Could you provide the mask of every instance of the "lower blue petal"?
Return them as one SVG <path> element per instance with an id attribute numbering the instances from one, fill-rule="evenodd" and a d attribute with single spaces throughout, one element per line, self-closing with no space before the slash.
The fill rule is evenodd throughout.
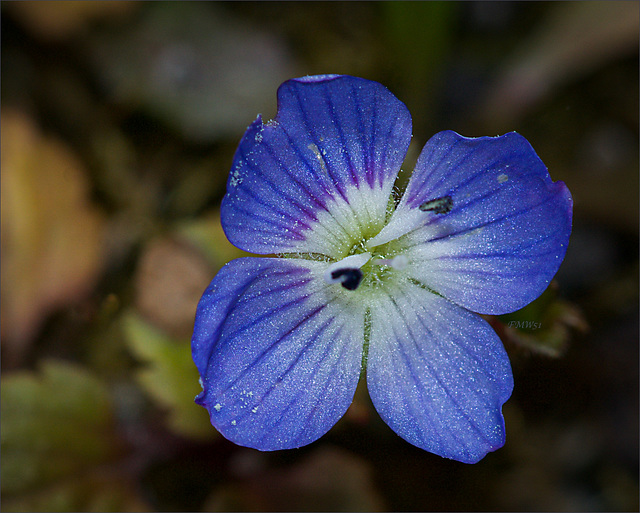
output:
<path id="1" fill-rule="evenodd" d="M 314 441 L 328 431 L 346 411 L 353 398 L 360 373 L 364 332 L 364 310 L 339 288 L 326 284 L 321 276 L 327 264 L 296 259 L 243 258 L 230 262 L 218 273 L 200 301 L 192 343 L 194 360 L 201 374 L 203 391 L 195 400 L 209 411 L 212 424 L 227 438 L 237 444 L 263 450 L 273 450 L 299 447 Z"/>
<path id="2" fill-rule="evenodd" d="M 505 431 L 501 408 L 513 390 L 513 379 L 507 355 L 498 336 L 483 319 L 407 280 L 373 303 L 371 309 L 371 331 L 367 370 L 368 388 L 374 405 L 385 422 L 400 436 L 414 445 L 441 456 L 473 464 L 505 443 Z"/>

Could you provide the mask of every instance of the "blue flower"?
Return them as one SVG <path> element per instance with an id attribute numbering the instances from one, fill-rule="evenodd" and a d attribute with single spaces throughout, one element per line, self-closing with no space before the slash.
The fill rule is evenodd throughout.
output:
<path id="1" fill-rule="evenodd" d="M 343 416 L 352 401 L 361 373 L 365 371 L 369 394 L 378 413 L 397 434 L 414 445 L 447 458 L 473 463 L 505 444 L 505 430 L 501 407 L 512 393 L 513 380 L 508 357 L 497 335 L 478 314 L 502 314 L 522 308 L 540 295 L 556 273 L 565 254 L 571 230 L 572 198 L 563 182 L 552 182 L 547 170 L 526 139 L 514 132 L 500 137 L 465 138 L 452 131 L 437 133 L 425 146 L 402 196 L 393 187 L 411 140 L 411 118 L 406 106 L 379 83 L 348 76 L 327 75 L 288 80 L 279 88 L 277 118 L 264 124 L 259 116 L 247 130 L 237 149 L 221 208 L 222 225 L 229 240 L 239 248 L 257 254 L 276 256 L 239 258 L 224 265 L 205 292 L 197 308 L 192 350 L 204 389 L 195 400 L 209 411 L 212 424 L 229 440 L 258 450 L 274 450 L 299 447 L 319 439 Z"/>

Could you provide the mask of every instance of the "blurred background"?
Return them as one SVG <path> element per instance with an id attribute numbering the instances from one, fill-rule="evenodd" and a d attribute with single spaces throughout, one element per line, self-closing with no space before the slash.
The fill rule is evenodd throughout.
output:
<path id="1" fill-rule="evenodd" d="M 431 510 L 638 511 L 638 9 L 638 2 L 172 2 L 2 2 L 1 166 L 2 322 L 1 481 L 3 511 L 398 511 Z M 550 289 L 523 312 L 490 320 L 506 345 L 514 367 L 515 391 L 505 408 L 507 443 L 476 465 L 464 465 L 421 451 L 398 438 L 377 416 L 362 385 L 349 412 L 325 437 L 303 449 L 265 453 L 229 444 L 210 426 L 206 411 L 192 402 L 200 387 L 189 349 L 196 302 L 220 266 L 242 253 L 225 241 L 217 212 L 236 145 L 258 112 L 268 119 L 276 114 L 276 87 L 288 78 L 319 73 L 348 73 L 382 82 L 408 106 L 414 120 L 414 138 L 405 167 L 408 171 L 430 135 L 448 128 L 467 136 L 498 135 L 515 129 L 527 138 L 548 167 L 553 180 L 565 180 L 574 197 L 574 229 L 566 259 Z M 509 320 L 539 320 L 536 328 L 509 328 Z"/>

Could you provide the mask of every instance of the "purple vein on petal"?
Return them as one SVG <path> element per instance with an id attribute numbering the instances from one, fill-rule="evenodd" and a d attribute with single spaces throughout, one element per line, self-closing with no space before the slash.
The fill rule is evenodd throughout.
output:
<path id="1" fill-rule="evenodd" d="M 372 96 L 373 107 L 372 111 L 371 128 L 369 131 L 363 119 L 363 114 L 354 83 L 350 83 L 349 86 L 351 90 L 351 96 L 354 102 L 358 128 L 356 135 L 359 138 L 362 151 L 363 160 L 362 164 L 366 182 L 372 190 L 375 186 L 375 157 L 374 153 L 376 132 L 378 109 L 378 93 Z M 365 134 L 371 133 L 371 138 L 368 142 Z"/>
<path id="2" fill-rule="evenodd" d="M 313 165 L 310 164 L 306 152 L 302 152 L 299 147 L 294 141 L 283 125 L 279 125 L 287 138 L 293 150 L 296 154 L 301 162 L 309 169 L 311 176 L 316 177 L 322 185 L 327 197 L 331 198 L 335 198 L 335 194 L 331 191 L 327 189 L 327 184 L 334 185 L 335 183 L 335 179 L 329 175 L 327 170 L 325 181 L 319 179 L 325 175 L 317 173 Z M 346 240 L 350 240 L 350 230 L 340 223 L 338 219 L 334 217 L 333 221 L 342 231 L 346 237 Z M 323 206 L 325 211 L 330 212 L 326 202 Z M 338 236 L 332 232 L 330 232 L 335 238 L 339 240 Z M 348 202 L 341 193 L 342 198 L 348 203 Z"/>
<path id="3" fill-rule="evenodd" d="M 428 334 L 433 342 L 435 347 L 439 349 L 443 348 L 439 337 L 434 336 L 433 332 L 420 315 L 416 315 L 417 318 L 422 327 Z M 478 368 L 484 368 L 484 362 L 479 359 L 477 355 L 473 353 L 463 344 L 456 344 L 456 348 L 460 351 L 464 352 L 474 363 L 476 363 Z M 452 396 L 447 388 L 443 386 L 448 396 L 456 405 L 459 409 L 481 435 L 482 434 L 479 428 L 475 422 L 460 406 L 457 400 Z M 423 356 L 422 348 L 416 343 L 416 350 Z M 431 365 L 427 364 L 435 377 L 437 374 Z M 488 404 L 484 401 L 480 401 L 487 406 L 493 406 L 492 404 Z M 424 358 L 425 362 L 430 361 L 426 358 Z M 440 379 L 437 378 L 439 384 L 441 384 Z M 478 395 L 474 393 L 474 396 L 478 397 Z M 415 340 L 416 340 L 414 336 L 411 337 Z M 484 398 L 481 394 L 479 397 Z"/>
<path id="4" fill-rule="evenodd" d="M 260 197 L 248 189 L 244 189 L 242 192 L 243 195 L 252 199 L 258 204 L 267 208 L 278 214 L 278 218 L 274 219 L 270 216 L 258 213 L 254 210 L 248 210 L 240 206 L 234 206 L 234 209 L 240 212 L 248 214 L 258 219 L 265 221 L 267 225 L 279 226 L 288 230 L 294 231 L 304 239 L 301 233 L 291 226 L 293 225 L 279 219 L 280 218 L 285 218 L 297 221 L 297 225 L 305 229 L 309 229 L 309 225 L 293 217 L 291 214 L 276 208 L 269 204 L 264 202 Z M 278 230 L 277 234 L 282 235 L 282 230 Z M 270 231 L 265 229 L 264 231 L 268 232 Z"/>
<path id="5" fill-rule="evenodd" d="M 246 331 L 265 319 L 271 317 L 274 313 L 278 311 L 282 312 L 294 307 L 308 299 L 304 296 L 300 296 L 288 302 L 278 306 L 266 312 L 258 317 L 247 323 L 237 330 L 228 335 L 233 338 Z M 292 286 L 287 286 L 275 288 L 268 293 L 261 296 L 261 297 L 266 298 L 270 295 L 275 294 L 284 290 L 292 290 L 296 288 L 303 287 L 306 283 L 303 283 Z M 238 303 L 241 304 L 242 301 Z"/>
<path id="6" fill-rule="evenodd" d="M 309 346 L 319 339 L 319 338 L 327 329 L 334 320 L 328 317 L 308 338 L 308 343 L 300 346 L 294 359 L 290 362 L 288 367 L 281 375 L 276 383 L 282 382 L 285 378 L 297 365 L 302 357 L 308 349 Z M 266 349 L 262 355 L 262 357 L 258 359 L 250 366 L 245 370 L 248 370 L 256 364 L 275 348 L 285 338 L 318 314 L 325 307 L 323 306 L 309 316 L 302 320 L 288 332 L 283 334 L 280 338 Z M 266 390 L 265 394 L 258 398 L 257 402 L 262 403 L 274 392 L 276 387 L 272 386 Z M 292 396 L 288 404 L 281 412 L 281 419 L 292 406 L 298 396 Z M 267 431 L 261 441 L 261 442 L 271 434 Z M 273 420 L 277 422 L 278 418 Z"/>
<path id="7" fill-rule="evenodd" d="M 335 111 L 335 103 L 331 98 L 329 90 L 324 90 L 324 96 L 328 106 L 328 112 L 337 133 L 340 142 L 340 146 L 346 150 L 342 154 L 345 161 L 344 165 L 350 174 L 352 185 L 357 188 L 361 186 L 356 167 L 353 161 L 350 149 L 347 143 L 343 130 L 342 125 Z M 353 108 L 358 119 L 359 129 L 355 134 L 351 134 L 353 138 L 359 133 L 364 133 L 362 124 L 359 115 L 360 109 L 357 100 L 357 95 L 354 93 L 350 98 L 353 103 Z M 365 151 L 366 146 L 363 141 L 359 149 L 362 154 L 363 161 L 362 163 L 363 167 L 362 171 L 365 171 L 366 160 Z M 369 219 L 374 218 L 368 207 L 368 203 L 364 201 L 363 206 L 366 211 Z M 357 212 L 352 208 L 353 215 L 356 219 L 359 217 Z M 351 86 L 353 92 L 353 83 Z"/>
<path id="8" fill-rule="evenodd" d="M 295 185 L 297 187 L 304 192 L 309 201 L 314 204 L 317 210 L 323 210 L 328 211 L 325 202 L 321 201 L 308 189 L 305 183 L 299 180 L 296 176 L 292 174 L 279 156 L 277 151 L 265 140 L 263 143 L 267 155 L 275 162 L 278 167 Z M 312 209 L 309 214 L 315 222 L 317 221 L 317 217 Z"/>
<path id="9" fill-rule="evenodd" d="M 346 353 L 349 348 L 348 344 L 343 344 L 339 357 L 335 359 L 329 375 L 336 375 L 335 371 L 337 367 L 341 362 L 343 360 Z M 331 353 L 332 348 L 330 344 L 327 344 L 327 349 L 320 362 L 324 362 Z M 332 380 L 327 379 L 322 392 L 318 397 L 327 397 L 326 390 Z M 340 326 L 334 337 L 335 340 L 341 340 L 340 335 L 342 332 L 343 326 Z M 317 409 L 317 403 L 312 410 L 308 415 L 306 420 L 312 417 Z"/>
<path id="10" fill-rule="evenodd" d="M 462 139 L 457 139 L 450 147 L 450 151 L 442 154 L 437 162 L 429 165 L 431 172 L 427 174 L 426 170 L 419 170 L 426 176 L 422 177 L 423 181 L 423 184 L 425 184 L 430 175 L 432 173 L 441 166 L 444 161 L 449 155 L 453 149 L 463 141 Z M 416 200 L 419 196 L 421 199 L 424 195 L 424 185 L 416 188 L 415 190 L 409 189 L 410 195 L 407 199 L 407 205 L 412 206 L 416 206 L 417 201 L 421 203 L 424 199 Z M 448 174 L 443 174 L 437 182 L 433 185 L 429 184 L 429 187 L 433 190 L 437 190 L 437 186 L 439 185 L 448 178 Z M 419 172 L 417 164 L 413 174 Z M 430 153 L 434 153 L 437 148 L 434 148 Z M 408 186 L 412 186 L 412 180 L 411 179 Z"/>
<path id="11" fill-rule="evenodd" d="M 300 109 L 305 127 L 310 138 L 317 148 L 318 146 L 318 142 L 312 134 L 312 124 L 310 121 L 309 114 L 304 106 L 298 90 L 293 88 L 292 91 Z M 325 160 L 323 160 L 324 164 L 322 165 L 322 169 L 326 170 L 332 184 L 343 199 L 348 203 L 348 201 L 345 192 L 341 186 L 340 180 L 331 172 L 331 168 Z"/>
<path id="12" fill-rule="evenodd" d="M 312 212 L 306 206 L 301 204 L 291 196 L 284 193 L 281 188 L 277 187 L 275 183 L 271 180 L 261 171 L 261 167 L 250 162 L 247 157 L 243 149 L 241 152 L 245 164 L 257 175 L 263 177 L 263 182 L 267 184 L 271 191 L 276 195 L 281 196 L 285 201 L 294 205 L 299 211 L 304 213 L 308 218 L 314 220 L 315 218 Z M 265 206 L 276 209 L 273 202 L 266 203 L 257 196 L 252 194 L 250 188 L 247 187 L 242 190 L 249 195 L 257 202 Z M 295 217 L 292 214 L 280 212 L 292 219 Z"/>

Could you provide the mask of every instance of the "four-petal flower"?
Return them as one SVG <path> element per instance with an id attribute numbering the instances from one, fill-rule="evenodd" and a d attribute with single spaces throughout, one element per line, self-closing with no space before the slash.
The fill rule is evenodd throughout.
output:
<path id="1" fill-rule="evenodd" d="M 331 428 L 349 407 L 363 368 L 371 398 L 379 414 L 395 432 L 416 446 L 448 458 L 471 463 L 505 444 L 505 430 L 501 409 L 513 389 L 511 368 L 501 341 L 485 320 L 474 313 L 501 314 L 522 308 L 545 290 L 564 257 L 571 229 L 572 199 L 563 182 L 552 182 L 546 168 L 527 141 L 515 132 L 499 137 L 466 138 L 447 130 L 436 135 L 425 146 L 403 195 L 398 200 L 393 187 L 411 140 L 411 118 L 404 104 L 378 83 L 350 76 L 325 75 L 289 80 L 279 88 L 277 118 L 264 124 L 259 116 L 247 130 L 237 149 L 221 208 L 222 224 L 229 241 L 245 251 L 278 257 L 241 258 L 224 265 L 205 292 L 197 309 L 192 348 L 204 391 L 195 400 L 209 411 L 212 424 L 230 441 L 264 451 L 300 447 L 317 439 Z"/>

